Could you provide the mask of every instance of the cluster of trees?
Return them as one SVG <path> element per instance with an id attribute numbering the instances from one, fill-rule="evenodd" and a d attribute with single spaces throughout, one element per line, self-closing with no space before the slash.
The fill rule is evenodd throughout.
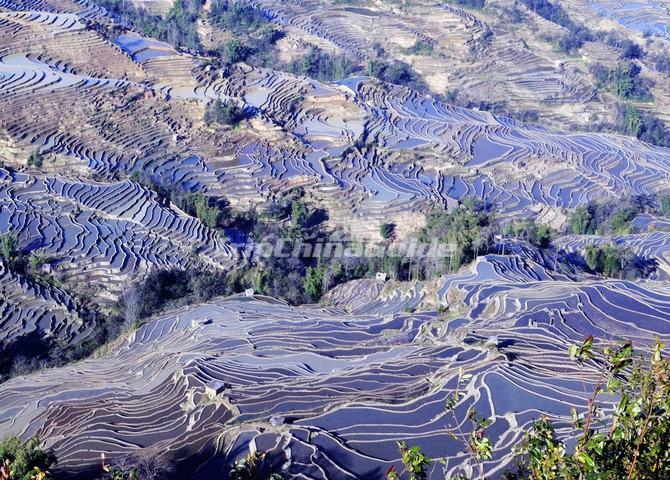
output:
<path id="1" fill-rule="evenodd" d="M 558 3 L 547 0 L 520 0 L 527 8 L 546 20 L 566 28 L 570 33 L 563 36 L 557 41 L 559 46 L 565 53 L 571 53 L 581 48 L 586 41 L 590 41 L 594 39 L 593 33 L 587 28 L 573 21 L 565 11 Z"/>
<path id="2" fill-rule="evenodd" d="M 526 220 L 522 221 L 517 221 L 508 223 L 503 230 L 504 234 L 518 239 L 526 241 L 535 246 L 541 249 L 546 249 L 550 247 L 552 242 L 556 237 L 557 231 L 551 227 L 545 224 L 538 224 L 532 220 Z"/>
<path id="3" fill-rule="evenodd" d="M 620 235 L 632 233 L 633 229 L 632 221 L 639 213 L 652 213 L 666 216 L 670 214 L 670 195 L 637 195 L 620 201 L 610 201 L 602 203 L 591 202 L 585 206 L 579 207 L 572 212 L 568 220 L 568 228 L 570 233 L 581 235 Z M 600 246 L 588 245 L 585 250 L 583 259 L 589 269 L 594 272 L 608 277 L 627 278 L 637 278 L 646 276 L 656 267 L 653 263 L 636 255 L 628 249 L 614 245 L 604 245 Z"/>
<path id="4" fill-rule="evenodd" d="M 547 0 L 522 0 L 521 2 L 530 10 L 541 17 L 551 22 L 561 26 L 569 30 L 573 30 L 575 26 L 572 20 L 561 6 L 557 3 Z"/>
<path id="5" fill-rule="evenodd" d="M 461 103 L 461 105 L 467 108 L 475 108 L 482 111 L 487 111 L 492 113 L 495 115 L 508 117 L 522 123 L 537 123 L 539 119 L 539 112 L 533 109 L 511 110 L 505 101 L 491 101 L 485 100 L 475 101 L 469 100 Z M 453 92 L 448 92 L 452 95 L 453 95 Z"/>
<path id="6" fill-rule="evenodd" d="M 277 41 L 283 37 L 284 33 L 279 29 L 272 27 L 266 27 L 257 32 L 256 35 L 241 35 L 226 41 L 213 50 L 209 51 L 210 55 L 215 56 L 225 65 L 230 65 L 239 62 L 245 62 L 254 66 L 259 66 L 281 70 L 286 66 L 277 59 L 279 58 L 275 50 L 275 45 Z"/>
<path id="7" fill-rule="evenodd" d="M 284 32 L 271 25 L 262 11 L 250 5 L 224 0 L 219 0 L 212 5 L 209 15 L 210 20 L 217 26 L 234 34 L 235 37 L 227 41 L 212 52 L 220 57 L 225 63 L 230 64 L 243 61 L 255 66 L 260 66 L 282 70 L 299 75 L 303 75 L 323 81 L 329 81 L 345 78 L 360 70 L 360 65 L 348 55 L 336 55 L 330 54 L 316 47 L 311 47 L 303 56 L 288 63 L 282 63 L 275 51 L 275 44 L 284 36 Z"/>
<path id="8" fill-rule="evenodd" d="M 282 255 L 256 255 L 248 264 L 228 273 L 198 268 L 187 270 L 156 270 L 126 292 L 118 309 L 129 322 L 139 322 L 163 310 L 185 304 L 204 301 L 215 296 L 234 294 L 251 287 L 257 293 L 284 299 L 293 304 L 317 302 L 326 291 L 349 280 L 374 276 L 378 272 L 385 272 L 389 278 L 400 280 L 425 280 L 453 271 L 470 262 L 478 255 L 488 253 L 494 245 L 494 235 L 500 231 L 494 220 L 494 214 L 490 207 L 480 202 L 468 199 L 459 207 L 450 212 L 440 210 L 429 215 L 426 226 L 417 233 L 417 240 L 427 246 L 434 239 L 454 248 L 445 257 L 400 255 L 389 249 L 381 249 L 378 255 L 315 255 L 317 249 L 329 243 L 354 252 L 361 246 L 354 240 L 324 228 L 327 212 L 307 206 L 302 189 L 295 189 L 279 199 L 265 215 L 252 210 L 232 215 L 226 200 L 209 198 L 201 194 L 183 193 L 175 189 L 168 191 L 156 181 L 152 187 L 162 191 L 162 195 L 222 234 L 235 238 L 249 239 L 259 245 L 280 245 Z M 508 225 L 507 234 L 528 240 L 542 248 L 548 247 L 555 232 L 549 228 L 529 221 Z M 394 224 L 380 225 L 380 233 L 386 241 L 393 236 Z"/>
<path id="9" fill-rule="evenodd" d="M 560 37 L 557 42 L 560 49 L 566 53 L 573 53 L 583 46 L 585 42 L 599 40 L 613 47 L 620 49 L 620 59 L 625 60 L 638 59 L 644 57 L 644 50 L 640 45 L 632 41 L 614 33 L 607 33 L 593 32 L 586 27 L 572 20 L 568 14 L 557 1 L 543 0 L 520 0 L 527 8 L 543 18 L 567 29 L 569 33 Z"/>
<path id="10" fill-rule="evenodd" d="M 235 38 L 228 40 L 218 48 L 217 52 L 226 64 L 231 64 L 244 61 L 255 51 L 240 40 Z"/>
<path id="11" fill-rule="evenodd" d="M 355 279 L 373 276 L 376 272 L 384 271 L 392 278 L 409 279 L 409 260 L 384 253 L 379 256 L 348 256 L 330 255 L 326 252 L 320 256 L 314 255 L 318 247 L 331 243 L 342 248 L 355 248 L 357 242 L 340 233 L 327 230 L 324 225 L 328 213 L 323 210 L 310 208 L 305 201 L 303 189 L 296 189 L 277 201 L 266 218 L 251 211 L 235 222 L 236 228 L 242 228 L 254 242 L 275 244 L 281 242 L 283 252 L 295 252 L 299 250 L 298 255 L 278 256 L 273 255 L 258 259 L 258 264 L 250 266 L 244 278 L 256 292 L 284 299 L 295 304 L 317 302 L 326 291 L 338 284 Z"/>
<path id="12" fill-rule="evenodd" d="M 558 432 L 559 426 L 552 420 L 544 416 L 536 420 L 515 447 L 515 465 L 503 474 L 504 480 L 661 479 L 670 477 L 670 362 L 663 356 L 665 346 L 657 342 L 650 352 L 639 355 L 630 342 L 619 342 L 596 352 L 593 337 L 589 336 L 579 345 L 570 345 L 569 356 L 582 367 L 588 364 L 594 366 L 600 371 L 584 411 L 579 412 L 577 407 L 572 407 L 571 421 L 560 438 Z M 468 473 L 463 470 L 448 480 L 486 480 L 485 462 L 491 459 L 495 453 L 493 444 L 486 434 L 491 420 L 479 416 L 473 408 L 467 410 L 467 419 L 456 419 L 455 408 L 463 398 L 473 375 L 460 371 L 456 389 L 446 402 L 446 409 L 454 417 L 452 438 L 462 442 L 464 451 L 468 456 Z M 434 461 L 421 452 L 418 447 L 408 447 L 405 442 L 398 442 L 401 458 L 401 467 L 392 466 L 387 473 L 387 480 L 425 480 Z M 617 401 L 613 410 L 607 404 L 607 398 Z M 566 426 L 561 423 L 559 427 L 565 430 Z"/>
<path id="13" fill-rule="evenodd" d="M 122 311 L 127 325 L 137 327 L 145 320 L 163 311 L 185 305 L 204 302 L 216 296 L 231 295 L 240 292 L 247 285 L 243 285 L 243 271 L 235 270 L 228 272 L 196 268 L 186 269 L 171 268 L 173 269 L 155 269 L 150 271 L 142 281 L 136 283 L 126 290 L 119 301 L 118 308 Z"/>
<path id="14" fill-rule="evenodd" d="M 633 252 L 626 248 L 614 245 L 607 244 L 605 245 L 588 245 L 585 250 L 584 256 L 586 264 L 592 271 L 601 275 L 612 278 L 638 278 L 641 274 L 643 266 L 639 264 L 637 257 Z"/>
<path id="15" fill-rule="evenodd" d="M 21 250 L 18 235 L 14 231 L 10 231 L 0 236 L 0 255 L 6 267 L 10 270 L 19 273 L 23 273 L 28 263 L 26 254 Z"/>
<path id="16" fill-rule="evenodd" d="M 207 125 L 217 124 L 222 125 L 235 126 L 247 116 L 244 111 L 235 101 L 231 100 L 223 101 L 218 98 L 206 106 L 203 119 Z"/>
<path id="17" fill-rule="evenodd" d="M 629 105 L 619 105 L 617 108 L 617 118 L 615 127 L 617 131 L 637 138 L 643 141 L 654 145 L 667 147 L 670 146 L 670 132 L 662 121 L 647 112 L 641 110 Z"/>
<path id="18" fill-rule="evenodd" d="M 585 42 L 593 40 L 593 36 L 589 29 L 582 26 L 575 26 L 575 30 L 571 30 L 569 34 L 561 36 L 558 40 L 558 45 L 561 50 L 566 53 L 573 54 L 583 46 Z"/>
<path id="19" fill-rule="evenodd" d="M 230 213 L 228 200 L 224 199 L 217 199 L 198 193 L 187 193 L 183 198 L 182 208 L 186 213 L 199 219 L 206 226 L 213 229 L 221 228 L 225 227 L 227 221 Z"/>
<path id="20" fill-rule="evenodd" d="M 32 281 L 40 282 L 48 285 L 58 286 L 59 282 L 50 274 L 42 272 L 42 267 L 46 264 L 48 260 L 46 256 L 37 252 L 29 252 L 21 248 L 18 235 L 15 231 L 10 231 L 0 236 L 0 257 L 3 261 L 4 265 L 9 271 L 22 276 Z"/>
<path id="21" fill-rule="evenodd" d="M 211 3 L 209 14 L 209 18 L 212 23 L 222 29 L 238 34 L 242 34 L 251 32 L 255 32 L 267 25 L 268 20 L 262 11 L 248 4 L 237 2 L 233 2 L 226 0 L 217 0 Z"/>
<path id="22" fill-rule="evenodd" d="M 659 72 L 668 74 L 670 71 L 670 57 L 666 49 L 661 52 L 653 55 L 650 59 L 653 63 L 655 69 Z"/>
<path id="23" fill-rule="evenodd" d="M 222 59 L 224 63 L 229 64 L 243 61 L 252 65 L 280 69 L 285 66 L 278 60 L 275 45 L 284 36 L 284 32 L 271 24 L 265 14 L 259 9 L 247 4 L 225 0 L 218 0 L 212 4 L 209 14 L 209 20 L 216 26 L 233 34 L 233 38 L 228 40 L 210 53 Z"/>
<path id="24" fill-rule="evenodd" d="M 645 54 L 643 47 L 628 38 L 613 32 L 609 32 L 603 36 L 602 40 L 608 45 L 619 49 L 620 53 L 619 58 L 622 60 L 630 60 L 643 58 Z"/>
<path id="25" fill-rule="evenodd" d="M 620 208 L 613 202 L 609 202 L 598 204 L 591 201 L 588 205 L 579 207 L 573 211 L 569 218 L 569 223 L 572 233 L 593 235 L 597 233 L 602 234 L 626 234 L 631 233 L 631 227 L 630 223 L 637 213 L 632 206 Z"/>
<path id="26" fill-rule="evenodd" d="M 628 100 L 632 99 L 641 100 L 645 100 L 650 99 L 651 94 L 649 89 L 639 76 L 641 69 L 639 65 L 632 61 L 619 62 L 613 69 L 608 69 L 600 65 L 594 65 L 591 69 L 591 73 L 595 78 L 600 88 L 610 91 L 619 97 Z"/>
<path id="27" fill-rule="evenodd" d="M 144 35 L 156 38 L 176 46 L 198 51 L 201 46 L 196 26 L 196 22 L 200 12 L 201 6 L 200 0 L 175 0 L 167 15 L 163 17 L 152 13 L 142 7 L 137 7 L 134 3 L 123 0 L 96 0 L 96 3 L 103 7 L 119 19 L 121 23 Z"/>
<path id="28" fill-rule="evenodd" d="M 316 47 L 312 47 L 304 56 L 291 62 L 282 68 L 290 73 L 307 76 L 322 81 L 339 80 L 350 76 L 355 72 L 360 71 L 360 67 L 357 62 L 347 55 L 336 55 L 330 54 Z"/>
<path id="29" fill-rule="evenodd" d="M 428 93 L 429 89 L 419 75 L 414 71 L 410 65 L 405 62 L 394 60 L 384 60 L 378 57 L 373 59 L 368 60 L 366 68 L 366 74 L 388 83 L 399 85 L 411 88 L 423 94 Z"/>
<path id="30" fill-rule="evenodd" d="M 247 288 L 253 288 L 257 293 L 269 295 L 297 304 L 318 301 L 323 291 L 335 282 L 344 281 L 361 272 L 345 268 L 328 259 L 322 260 L 308 256 L 271 256 L 267 258 L 260 258 L 233 271 L 223 272 L 204 268 L 157 270 L 151 271 L 144 280 L 132 286 L 123 296 L 120 307 L 126 319 L 135 324 L 163 310 L 186 304 L 205 301 L 215 296 L 235 294 Z M 297 190 L 279 201 L 266 217 L 253 210 L 232 216 L 226 199 L 215 199 L 196 193 L 184 193 L 174 188 L 167 191 L 157 182 L 153 186 L 163 190 L 162 195 L 222 234 L 267 243 L 283 242 L 282 252 L 292 252 L 298 242 L 317 242 L 319 236 L 326 236 L 322 223 L 326 216 L 324 211 L 310 209 L 302 199 L 303 191 Z"/>
<path id="31" fill-rule="evenodd" d="M 419 233 L 419 240 L 428 243 L 433 239 L 448 243 L 452 250 L 447 260 L 449 271 L 455 270 L 471 261 L 479 255 L 488 253 L 494 243 L 494 236 L 497 232 L 494 223 L 495 216 L 491 206 L 477 200 L 465 199 L 461 205 L 449 212 L 443 210 L 435 211 L 427 216 L 426 224 Z"/>
<path id="32" fill-rule="evenodd" d="M 665 216 L 670 216 L 670 196 L 665 194 L 653 195 L 639 194 L 616 201 L 612 200 L 600 203 L 593 201 L 572 211 L 568 219 L 569 232 L 578 235 L 592 235 L 596 234 L 603 235 L 610 234 L 621 235 L 633 233 L 632 221 L 638 214 L 647 213 Z"/>

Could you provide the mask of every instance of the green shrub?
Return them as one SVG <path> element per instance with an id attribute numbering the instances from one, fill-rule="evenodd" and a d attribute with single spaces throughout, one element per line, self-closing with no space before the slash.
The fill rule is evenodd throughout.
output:
<path id="1" fill-rule="evenodd" d="M 224 44 L 220 51 L 226 63 L 235 63 L 244 61 L 253 51 L 238 39 L 228 39 Z"/>
<path id="2" fill-rule="evenodd" d="M 10 436 L 0 442 L 0 459 L 2 466 L 9 471 L 8 480 L 48 480 L 49 476 L 49 470 L 56 461 L 56 459 L 52 452 L 46 451 L 42 449 L 38 438 L 34 437 L 23 443 L 18 437 Z M 0 473 L 0 478 L 4 478 Z"/>
<path id="3" fill-rule="evenodd" d="M 39 168 L 43 167 L 43 156 L 38 152 L 40 151 L 33 151 L 30 155 L 27 161 L 27 164 L 29 167 L 33 166 Z"/>
<path id="4" fill-rule="evenodd" d="M 613 245 L 608 245 L 601 246 L 589 245 L 585 248 L 584 256 L 587 266 L 594 272 L 600 274 L 606 277 L 627 278 L 635 278 L 641 276 L 641 274 L 635 254 L 628 249 Z"/>
<path id="5" fill-rule="evenodd" d="M 291 202 L 291 221 L 293 226 L 298 229 L 302 229 L 306 227 L 309 216 L 307 209 L 305 205 L 302 201 L 296 199 Z"/>
<path id="6" fill-rule="evenodd" d="M 595 229 L 593 225 L 593 216 L 587 207 L 577 207 L 572 213 L 569 218 L 570 227 L 573 234 L 582 235 L 595 233 Z"/>
<path id="7" fill-rule="evenodd" d="M 321 297 L 323 293 L 323 286 L 325 267 L 323 266 L 319 266 L 315 267 L 307 267 L 304 283 L 306 293 L 310 296 L 313 301 L 318 301 Z"/>
<path id="8" fill-rule="evenodd" d="M 323 51 L 318 48 L 311 48 L 304 56 L 285 66 L 286 71 L 294 74 L 308 76 L 317 80 L 324 81 L 329 81 L 342 79 L 350 76 L 359 69 L 356 61 L 349 56 L 345 55 L 333 55 Z"/>
<path id="9" fill-rule="evenodd" d="M 428 42 L 419 40 L 411 47 L 405 50 L 405 53 L 413 55 L 432 55 L 433 51 L 433 45 Z"/>
<path id="10" fill-rule="evenodd" d="M 399 450 L 401 454 L 403 469 L 401 472 L 396 471 L 395 466 L 390 467 L 387 473 L 387 480 L 394 480 L 400 479 L 402 475 L 407 472 L 409 480 L 425 480 L 427 477 L 427 469 L 431 462 L 430 458 L 423 454 L 417 446 L 408 447 L 405 441 L 397 442 Z"/>
<path id="11" fill-rule="evenodd" d="M 235 126 L 242 120 L 244 119 L 244 113 L 237 103 L 231 100 L 223 101 L 216 99 L 215 101 L 208 104 L 203 117 L 205 123 L 209 125 L 214 124 Z"/>
<path id="12" fill-rule="evenodd" d="M 504 230 L 505 234 L 527 241 L 533 245 L 543 249 L 549 248 L 557 232 L 551 227 L 545 224 L 539 224 L 539 225 L 532 220 L 527 220 L 525 221 L 518 221 L 507 224 Z"/>
<path id="13" fill-rule="evenodd" d="M 664 216 L 670 216 L 670 195 L 660 195 L 658 198 L 659 205 L 660 211 Z"/>
<path id="14" fill-rule="evenodd" d="M 235 463 L 229 474 L 230 480 L 281 480 L 285 477 L 278 473 L 274 473 L 267 463 L 266 458 L 267 454 L 264 452 L 253 452 Z"/>
<path id="15" fill-rule="evenodd" d="M 380 234 L 382 238 L 386 240 L 391 238 L 393 236 L 395 229 L 395 224 L 391 223 L 382 223 L 380 226 Z"/>
<path id="16" fill-rule="evenodd" d="M 582 344 L 570 346 L 570 356 L 581 364 L 593 363 L 597 358 L 601 365 L 599 376 L 585 412 L 580 414 L 573 408 L 570 438 L 574 439 L 574 446 L 569 447 L 557 437 L 554 423 L 546 417 L 536 421 L 516 449 L 520 466 L 515 473 L 508 475 L 510 479 L 540 480 L 545 479 L 565 480 L 580 479 L 661 479 L 670 477 L 670 363 L 663 357 L 664 345 L 657 342 L 649 354 L 636 356 L 631 342 L 619 342 L 598 353 L 594 351 L 593 337 L 588 337 Z M 618 400 L 613 412 L 602 420 L 600 414 L 606 410 L 597 401 L 603 394 Z"/>

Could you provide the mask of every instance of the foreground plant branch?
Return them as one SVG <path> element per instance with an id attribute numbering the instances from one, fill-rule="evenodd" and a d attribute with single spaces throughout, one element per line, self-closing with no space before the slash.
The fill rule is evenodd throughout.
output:
<path id="1" fill-rule="evenodd" d="M 616 342 L 600 350 L 596 349 L 594 338 L 590 335 L 579 345 L 571 345 L 568 352 L 572 360 L 583 366 L 597 366 L 598 374 L 584 412 L 580 415 L 576 407 L 572 407 L 571 431 L 559 438 L 555 420 L 543 416 L 534 422 L 521 441 L 514 448 L 516 465 L 502 475 L 505 480 L 660 480 L 670 478 L 670 364 L 663 354 L 666 347 L 657 340 L 649 352 L 636 352 L 630 341 Z M 464 432 L 456 414 L 456 408 L 465 397 L 463 389 L 472 376 L 460 370 L 456 390 L 447 398 L 446 409 L 454 420 L 457 433 L 450 433 L 452 438 L 462 440 L 469 459 L 465 468 L 449 480 L 483 480 L 487 478 L 483 461 L 492 459 L 494 452 L 493 444 L 486 435 L 486 427 L 492 423 L 469 408 L 467 415 L 472 424 L 469 431 Z M 425 477 L 431 461 L 423 454 L 418 446 L 409 447 L 402 441 L 400 445 L 403 469 L 390 468 L 387 474 L 388 480 L 419 480 Z M 617 400 L 615 405 L 600 398 L 605 394 Z M 574 447 L 567 446 L 563 438 L 575 439 Z"/>

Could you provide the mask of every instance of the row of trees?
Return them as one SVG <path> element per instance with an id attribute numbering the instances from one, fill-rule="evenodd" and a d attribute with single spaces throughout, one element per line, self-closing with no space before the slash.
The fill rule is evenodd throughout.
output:
<path id="1" fill-rule="evenodd" d="M 453 247 L 446 257 L 404 255 L 388 247 L 394 231 L 394 224 L 382 224 L 380 228 L 384 241 L 375 255 L 363 255 L 363 244 L 342 234 L 324 228 L 327 212 L 309 207 L 302 189 L 296 189 L 284 196 L 265 214 L 252 211 L 233 214 L 225 200 L 213 200 L 198 193 L 162 192 L 165 197 L 177 202 L 181 207 L 224 235 L 266 247 L 280 246 L 281 256 L 275 251 L 268 255 L 252 254 L 251 261 L 237 269 L 227 273 L 196 268 L 188 270 L 158 270 L 150 273 L 144 281 L 134 286 L 124 295 L 122 308 L 126 317 L 138 322 L 163 310 L 188 303 L 204 301 L 214 296 L 233 294 L 249 287 L 258 293 L 284 299 L 293 304 L 317 302 L 325 292 L 337 285 L 353 279 L 372 277 L 378 272 L 385 272 L 388 278 L 399 280 L 427 280 L 458 269 L 480 255 L 493 250 L 495 234 L 502 233 L 529 241 L 541 248 L 548 248 L 555 233 L 551 228 L 528 221 L 513 223 L 501 230 L 490 207 L 480 202 L 468 199 L 459 207 L 450 212 L 439 210 L 429 215 L 426 226 L 416 234 L 416 239 L 426 250 L 433 240 Z M 345 255 L 332 254 L 337 248 L 355 253 Z M 325 247 L 322 254 L 315 253 Z"/>
<path id="2" fill-rule="evenodd" d="M 572 53 L 581 48 L 586 41 L 590 41 L 594 39 L 594 35 L 589 29 L 578 23 L 574 22 L 563 8 L 558 3 L 547 0 L 520 0 L 529 10 L 549 21 L 565 28 L 569 31 L 569 34 L 562 36 L 558 39 L 558 45 L 565 53 Z"/>

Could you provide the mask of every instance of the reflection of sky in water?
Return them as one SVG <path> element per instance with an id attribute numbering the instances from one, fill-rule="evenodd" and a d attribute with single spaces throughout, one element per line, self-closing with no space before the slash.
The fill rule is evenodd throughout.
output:
<path id="1" fill-rule="evenodd" d="M 483 137 L 476 142 L 474 146 L 474 153 L 473 160 L 469 162 L 469 165 L 475 166 L 476 165 L 481 165 L 491 160 L 501 158 L 510 152 L 511 152 L 512 148 L 490 140 L 486 137 Z"/>
<path id="2" fill-rule="evenodd" d="M 121 49 L 130 54 L 135 61 L 144 61 L 153 58 L 171 55 L 175 53 L 173 49 L 168 44 L 152 39 L 144 38 L 133 35 L 127 35 L 123 34 L 116 38 L 115 42 Z"/>
<path id="3" fill-rule="evenodd" d="M 664 2 L 653 0 L 649 0 L 645 2 L 622 2 L 624 1 L 601 2 L 603 1 L 588 3 L 588 7 L 598 13 L 598 15 L 616 20 L 622 25 L 628 28 L 641 32 L 649 32 L 670 38 L 670 18 L 666 15 L 668 5 Z M 665 14 L 661 17 L 661 13 Z"/>

